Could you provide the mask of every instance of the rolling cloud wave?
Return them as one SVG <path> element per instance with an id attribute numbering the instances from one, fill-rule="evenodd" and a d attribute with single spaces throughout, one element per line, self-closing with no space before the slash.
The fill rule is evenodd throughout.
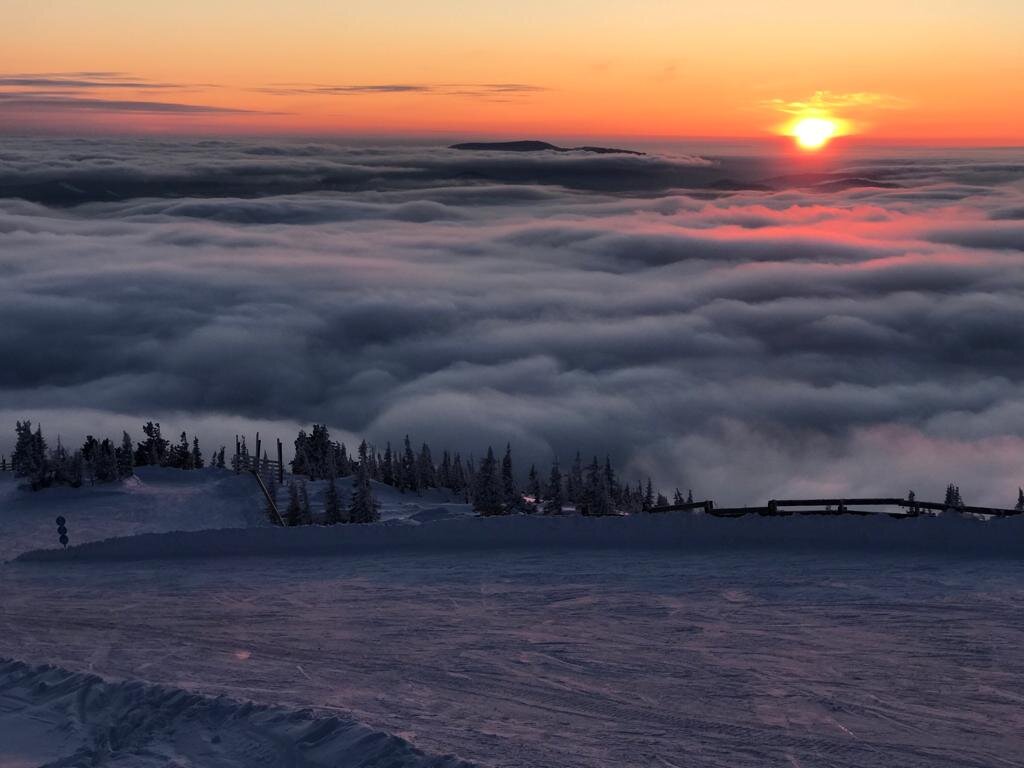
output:
<path id="1" fill-rule="evenodd" d="M 938 493 L 947 481 L 958 481 L 969 502 L 1005 504 L 1015 498 L 1024 430 L 1024 263 L 1016 212 L 1024 206 L 1024 159 L 1017 153 L 973 153 L 943 161 L 928 153 L 853 158 L 816 177 L 786 177 L 765 158 L 480 154 L 421 147 L 344 147 L 317 143 L 31 141 L 8 142 L 0 153 L 0 391 L 3 419 L 32 416 L 50 424 L 131 426 L 144 417 L 206 430 L 205 440 L 222 442 L 243 423 L 288 426 L 324 419 L 338 432 L 382 441 L 406 434 L 469 452 L 511 439 L 521 458 L 543 462 L 581 448 L 611 455 L 669 488 L 678 485 L 732 504 L 792 493 Z"/>

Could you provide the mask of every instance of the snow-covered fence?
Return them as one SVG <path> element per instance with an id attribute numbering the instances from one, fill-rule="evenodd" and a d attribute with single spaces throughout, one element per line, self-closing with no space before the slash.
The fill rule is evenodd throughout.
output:
<path id="1" fill-rule="evenodd" d="M 995 517 L 1007 517 L 1024 514 L 1024 509 L 1014 509 L 968 506 L 963 505 L 952 507 L 945 503 L 920 501 L 915 498 L 906 499 L 893 497 L 869 497 L 863 498 L 772 499 L 764 506 L 723 508 L 715 506 L 713 500 L 655 507 L 649 511 L 656 513 L 697 510 L 720 517 L 738 517 L 750 514 L 767 516 L 816 515 L 860 515 L 887 514 L 898 517 L 918 516 L 925 513 L 951 511 L 965 514 Z M 885 512 L 866 508 L 874 507 L 900 508 L 900 512 Z"/>

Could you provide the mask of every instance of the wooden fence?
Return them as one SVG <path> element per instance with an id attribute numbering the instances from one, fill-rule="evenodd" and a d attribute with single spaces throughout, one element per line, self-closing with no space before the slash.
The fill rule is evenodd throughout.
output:
<path id="1" fill-rule="evenodd" d="M 1024 514 L 1024 510 L 973 506 L 949 506 L 944 503 L 920 501 L 915 498 L 907 499 L 891 497 L 872 497 L 868 498 L 846 498 L 792 499 L 770 500 L 765 506 L 724 508 L 718 507 L 710 500 L 655 507 L 649 510 L 654 513 L 701 510 L 708 514 L 723 517 L 738 517 L 748 514 L 756 514 L 764 516 L 816 515 L 859 515 L 888 514 L 894 517 L 913 517 L 929 512 L 953 511 L 965 514 L 973 514 L 998 517 L 1005 517 Z M 880 511 L 876 507 L 895 507 L 903 510 L 899 513 Z"/>

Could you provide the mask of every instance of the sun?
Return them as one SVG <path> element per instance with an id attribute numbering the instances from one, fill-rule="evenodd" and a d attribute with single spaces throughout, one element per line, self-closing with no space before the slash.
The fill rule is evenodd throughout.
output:
<path id="1" fill-rule="evenodd" d="M 836 121 L 822 117 L 805 117 L 795 122 L 791 128 L 791 134 L 800 148 L 807 150 L 817 150 L 823 148 L 839 131 L 839 126 Z"/>

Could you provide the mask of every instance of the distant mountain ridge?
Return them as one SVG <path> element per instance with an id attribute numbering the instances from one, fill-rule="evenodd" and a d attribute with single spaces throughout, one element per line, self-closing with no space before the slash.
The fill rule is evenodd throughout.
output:
<path id="1" fill-rule="evenodd" d="M 546 142 L 534 140 L 524 140 L 522 141 L 494 142 L 470 142 L 451 145 L 449 149 L 476 151 L 529 152 L 539 152 L 544 151 L 565 152 L 578 151 L 602 154 L 624 154 L 641 156 L 647 153 L 624 149 L 592 146 L 570 147 L 562 147 Z"/>

